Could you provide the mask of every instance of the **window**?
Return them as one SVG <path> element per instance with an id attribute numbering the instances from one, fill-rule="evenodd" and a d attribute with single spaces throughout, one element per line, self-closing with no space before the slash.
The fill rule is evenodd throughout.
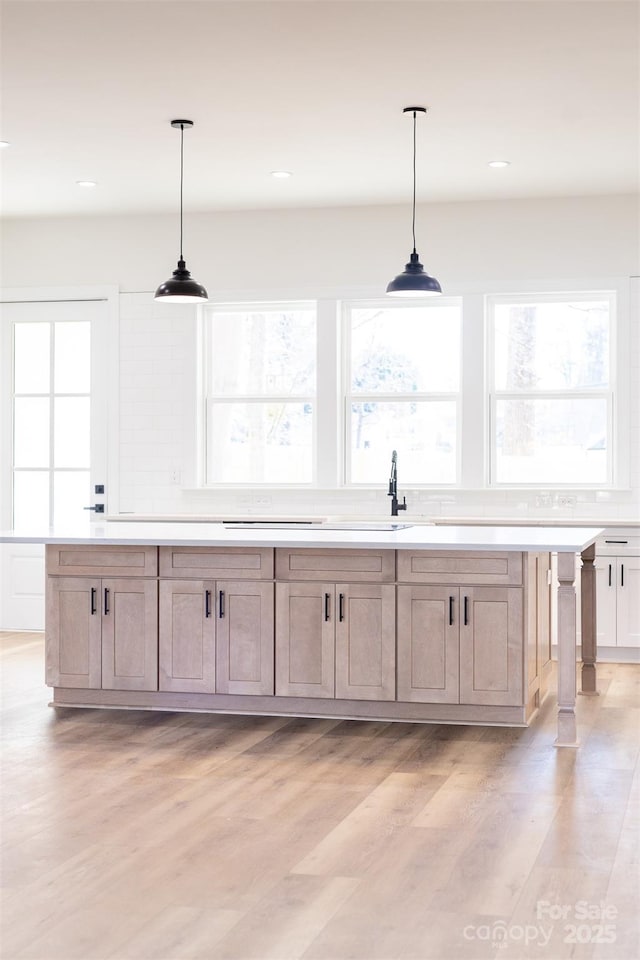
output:
<path id="1" fill-rule="evenodd" d="M 205 309 L 204 474 L 205 484 L 294 485 L 332 489 L 385 485 L 392 451 L 397 449 L 402 485 L 486 489 L 492 487 L 610 487 L 625 480 L 626 380 L 616 377 L 616 357 L 621 350 L 615 312 L 624 288 L 608 290 L 486 296 L 478 291 L 426 301 L 350 300 L 322 297 L 313 302 L 218 305 Z"/>
<path id="2" fill-rule="evenodd" d="M 403 483 L 444 485 L 458 483 L 461 365 L 461 309 L 458 301 L 440 299 L 434 304 L 393 306 L 371 303 L 347 303 L 344 308 L 347 368 L 345 380 L 346 410 L 346 483 L 369 484 L 379 482 L 388 475 L 391 450 L 401 450 Z"/>
<path id="3" fill-rule="evenodd" d="M 316 307 L 309 303 L 271 303 L 265 305 L 251 304 L 222 306 L 207 310 L 205 334 L 206 353 L 205 474 L 207 483 L 236 484 L 311 484 L 315 477 L 314 432 L 316 392 Z"/>
<path id="4" fill-rule="evenodd" d="M 612 484 L 613 474 L 613 306 L 613 295 L 589 294 L 557 295 L 530 297 L 495 297 L 489 299 L 491 446 L 491 482 L 495 484 L 600 485 Z"/>

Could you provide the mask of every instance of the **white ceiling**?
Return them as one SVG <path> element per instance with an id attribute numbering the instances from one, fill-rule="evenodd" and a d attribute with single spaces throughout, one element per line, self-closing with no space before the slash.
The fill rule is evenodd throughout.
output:
<path id="1" fill-rule="evenodd" d="M 429 114 L 418 121 L 418 200 L 433 201 L 621 193 L 638 190 L 639 69 L 638 4 L 635 0 L 352 0 L 217 0 L 36 2 L 2 2 L 2 108 L 0 136 L 13 144 L 2 152 L 2 209 L 5 216 L 172 211 L 177 208 L 180 135 L 168 123 L 175 116 L 194 120 L 195 128 L 185 133 L 185 210 L 208 210 L 410 202 L 412 120 L 402 115 L 404 105 L 429 105 Z M 97 190 L 80 190 L 74 183 L 81 178 L 98 180 Z M 285 168 L 295 173 L 290 180 L 274 180 L 269 171 Z M 507 170 L 490 169 L 488 160 L 510 159 Z"/>

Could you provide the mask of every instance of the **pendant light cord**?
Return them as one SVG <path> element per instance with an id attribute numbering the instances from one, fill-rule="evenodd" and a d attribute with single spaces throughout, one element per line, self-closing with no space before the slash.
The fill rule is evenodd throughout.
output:
<path id="1" fill-rule="evenodd" d="M 416 254 L 415 222 L 416 206 L 416 124 L 417 114 L 415 110 L 413 112 L 413 202 L 412 225 L 413 247 L 413 253 Z"/>
<path id="2" fill-rule="evenodd" d="M 183 148 L 184 126 L 183 124 L 180 125 L 181 133 L 180 162 L 180 260 L 183 261 L 183 182 Z"/>

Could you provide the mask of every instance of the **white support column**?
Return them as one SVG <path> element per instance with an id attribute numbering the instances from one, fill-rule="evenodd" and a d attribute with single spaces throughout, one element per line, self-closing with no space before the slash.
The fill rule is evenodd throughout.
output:
<path id="1" fill-rule="evenodd" d="M 576 553 L 558 552 L 558 672 L 557 679 L 558 701 L 558 719 L 556 747 L 578 747 L 575 710 L 576 698 L 576 592 L 575 588 L 576 568 Z"/>

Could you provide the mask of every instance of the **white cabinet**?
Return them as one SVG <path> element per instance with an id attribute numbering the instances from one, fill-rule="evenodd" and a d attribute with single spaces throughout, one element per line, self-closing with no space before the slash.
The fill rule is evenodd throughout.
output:
<path id="1" fill-rule="evenodd" d="M 637 528 L 618 528 L 609 530 L 596 542 L 597 643 L 601 653 L 610 659 L 635 659 L 640 648 L 640 533 Z"/>
<path id="2" fill-rule="evenodd" d="M 607 647 L 640 647 L 640 557 L 628 556 L 603 556 L 596 559 L 597 619 L 597 638 L 598 646 Z"/>

